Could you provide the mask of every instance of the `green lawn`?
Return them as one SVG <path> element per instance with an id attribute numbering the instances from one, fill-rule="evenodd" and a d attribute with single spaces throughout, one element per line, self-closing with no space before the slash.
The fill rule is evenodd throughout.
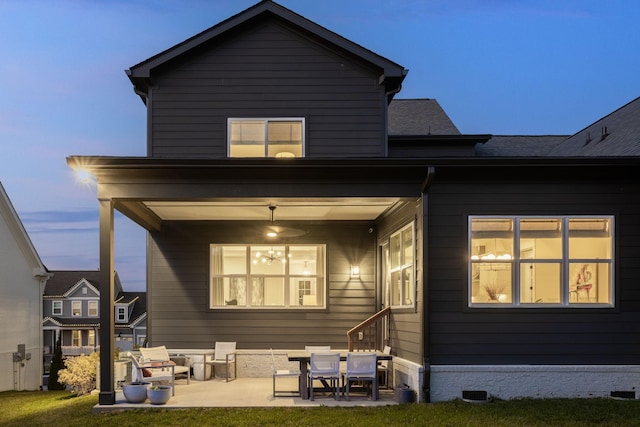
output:
<path id="1" fill-rule="evenodd" d="M 359 426 L 367 427 L 382 426 L 431 426 L 435 427 L 482 426 L 500 427 L 537 426 L 640 426 L 640 402 L 635 400 L 591 399 L 563 399 L 498 401 L 487 404 L 466 403 L 461 401 L 431 404 L 415 404 L 370 408 L 312 408 L 226 409 L 222 408 L 181 410 L 154 409 L 116 412 L 105 414 L 93 414 L 92 409 L 97 402 L 97 396 L 75 397 L 64 391 L 42 392 L 0 392 L 0 426 L 83 426 L 198 426 L 202 425 L 227 426 Z"/>

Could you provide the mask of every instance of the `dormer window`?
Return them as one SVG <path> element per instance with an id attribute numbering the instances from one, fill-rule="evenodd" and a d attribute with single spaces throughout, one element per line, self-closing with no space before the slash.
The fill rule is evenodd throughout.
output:
<path id="1" fill-rule="evenodd" d="M 266 157 L 285 158 L 304 157 L 304 118 L 229 118 L 228 123 L 228 156 L 238 158 L 262 158 Z"/>
<path id="2" fill-rule="evenodd" d="M 118 306 L 114 309 L 116 310 L 115 316 L 116 318 L 116 322 L 127 322 L 128 318 L 127 306 Z"/>

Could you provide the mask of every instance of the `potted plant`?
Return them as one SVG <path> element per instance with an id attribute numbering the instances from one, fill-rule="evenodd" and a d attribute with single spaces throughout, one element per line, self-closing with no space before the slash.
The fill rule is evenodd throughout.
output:
<path id="1" fill-rule="evenodd" d="M 170 399 L 172 392 L 172 387 L 167 385 L 153 385 L 147 389 L 147 396 L 151 404 L 165 404 Z"/>
<path id="2" fill-rule="evenodd" d="M 123 383 L 122 388 L 125 399 L 130 403 L 141 403 L 145 401 L 147 397 L 147 389 L 151 383 L 145 382 L 135 381 L 137 382 Z"/>

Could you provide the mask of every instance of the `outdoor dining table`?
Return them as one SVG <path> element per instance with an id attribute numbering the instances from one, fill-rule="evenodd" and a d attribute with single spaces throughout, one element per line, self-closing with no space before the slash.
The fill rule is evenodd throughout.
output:
<path id="1" fill-rule="evenodd" d="M 300 397 L 303 399 L 309 399 L 310 393 L 310 387 L 311 385 L 308 378 L 308 367 L 310 363 L 311 353 L 303 350 L 293 350 L 287 352 L 288 361 L 295 361 L 299 362 L 301 375 L 300 376 L 299 383 Z M 376 350 L 376 357 L 377 361 L 386 360 L 392 360 L 392 356 Z M 348 352 L 347 350 L 336 350 L 327 352 L 340 352 L 340 361 L 346 361 Z M 377 399 L 378 390 L 373 390 L 374 395 Z"/>

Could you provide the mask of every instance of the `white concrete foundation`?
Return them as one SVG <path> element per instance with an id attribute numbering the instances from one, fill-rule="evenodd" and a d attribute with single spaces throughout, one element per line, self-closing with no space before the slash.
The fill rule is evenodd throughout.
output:
<path id="1" fill-rule="evenodd" d="M 403 359 L 394 356 L 392 362 L 389 363 L 392 370 L 392 376 L 390 379 L 390 384 L 393 388 L 405 385 L 414 390 L 416 398 L 416 402 L 423 402 L 425 397 L 423 394 L 423 375 L 424 369 L 422 365 Z"/>
<path id="2" fill-rule="evenodd" d="M 431 365 L 430 370 L 430 398 L 432 402 L 445 401 L 462 398 L 462 390 L 475 390 L 486 391 L 493 397 L 505 400 L 519 398 L 573 398 L 610 397 L 612 391 L 635 391 L 640 385 L 640 366 L 636 365 L 507 365 L 499 366 L 477 365 Z"/>

